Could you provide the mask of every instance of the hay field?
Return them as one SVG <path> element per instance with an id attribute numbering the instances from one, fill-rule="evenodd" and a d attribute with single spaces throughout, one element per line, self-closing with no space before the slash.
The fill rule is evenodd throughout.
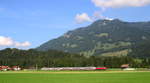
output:
<path id="1" fill-rule="evenodd" d="M 146 71 L 49 71 L 51 72 L 45 71 L 22 71 L 16 72 L 10 71 L 8 72 L 0 72 L 0 83 L 150 83 L 150 72 Z"/>

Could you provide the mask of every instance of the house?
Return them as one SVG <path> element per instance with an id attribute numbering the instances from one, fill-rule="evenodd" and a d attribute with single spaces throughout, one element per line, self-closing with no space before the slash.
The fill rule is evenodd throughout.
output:
<path id="1" fill-rule="evenodd" d="M 8 71 L 12 69 L 8 66 L 0 66 L 0 70 L 3 71 Z"/>
<path id="2" fill-rule="evenodd" d="M 123 64 L 122 66 L 121 64 L 121 69 L 125 69 L 130 67 L 129 64 Z"/>
<path id="3" fill-rule="evenodd" d="M 12 70 L 17 71 L 21 70 L 22 69 L 18 66 L 14 66 L 13 65 Z"/>
<path id="4" fill-rule="evenodd" d="M 0 66 L 0 71 L 9 71 L 11 70 L 18 71 L 22 69 L 18 66 L 8 67 L 10 66 Z"/>

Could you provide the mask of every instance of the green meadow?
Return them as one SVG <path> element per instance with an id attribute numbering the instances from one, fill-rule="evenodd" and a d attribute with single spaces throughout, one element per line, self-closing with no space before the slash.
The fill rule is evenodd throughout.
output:
<path id="1" fill-rule="evenodd" d="M 34 72 L 0 72 L 0 83 L 150 83 L 150 72 L 134 72 L 114 71 L 116 72 L 110 71 L 95 71 L 87 71 L 83 72 L 77 71 L 72 71 L 74 72 L 69 71 L 57 72 L 58 71 L 52 72 L 41 72 L 43 71 L 36 72 L 32 71 Z"/>

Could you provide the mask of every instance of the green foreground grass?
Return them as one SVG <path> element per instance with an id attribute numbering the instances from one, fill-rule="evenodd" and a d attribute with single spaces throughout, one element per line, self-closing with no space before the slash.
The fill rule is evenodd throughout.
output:
<path id="1" fill-rule="evenodd" d="M 0 83 L 150 83 L 150 72 L 146 71 L 140 71 L 142 72 L 136 71 L 57 71 L 59 72 L 55 71 L 48 72 L 42 71 L 26 71 L 14 72 L 10 71 L 12 72 L 0 72 Z"/>

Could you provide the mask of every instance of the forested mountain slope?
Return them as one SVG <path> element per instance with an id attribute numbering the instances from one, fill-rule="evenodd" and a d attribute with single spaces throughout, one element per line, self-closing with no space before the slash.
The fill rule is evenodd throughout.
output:
<path id="1" fill-rule="evenodd" d="M 75 30 L 70 31 L 60 37 L 56 39 L 51 40 L 41 45 L 37 48 L 36 49 L 41 51 L 45 51 L 51 49 L 63 51 L 73 53 L 78 53 L 83 54 L 87 56 L 95 55 L 108 56 L 114 56 L 127 55 L 131 50 L 131 46 L 136 44 L 137 43 L 149 40 L 150 38 L 150 22 L 125 22 L 118 19 L 113 19 L 115 20 L 100 20 L 96 21 L 90 25 L 86 27 L 79 28 Z"/>

